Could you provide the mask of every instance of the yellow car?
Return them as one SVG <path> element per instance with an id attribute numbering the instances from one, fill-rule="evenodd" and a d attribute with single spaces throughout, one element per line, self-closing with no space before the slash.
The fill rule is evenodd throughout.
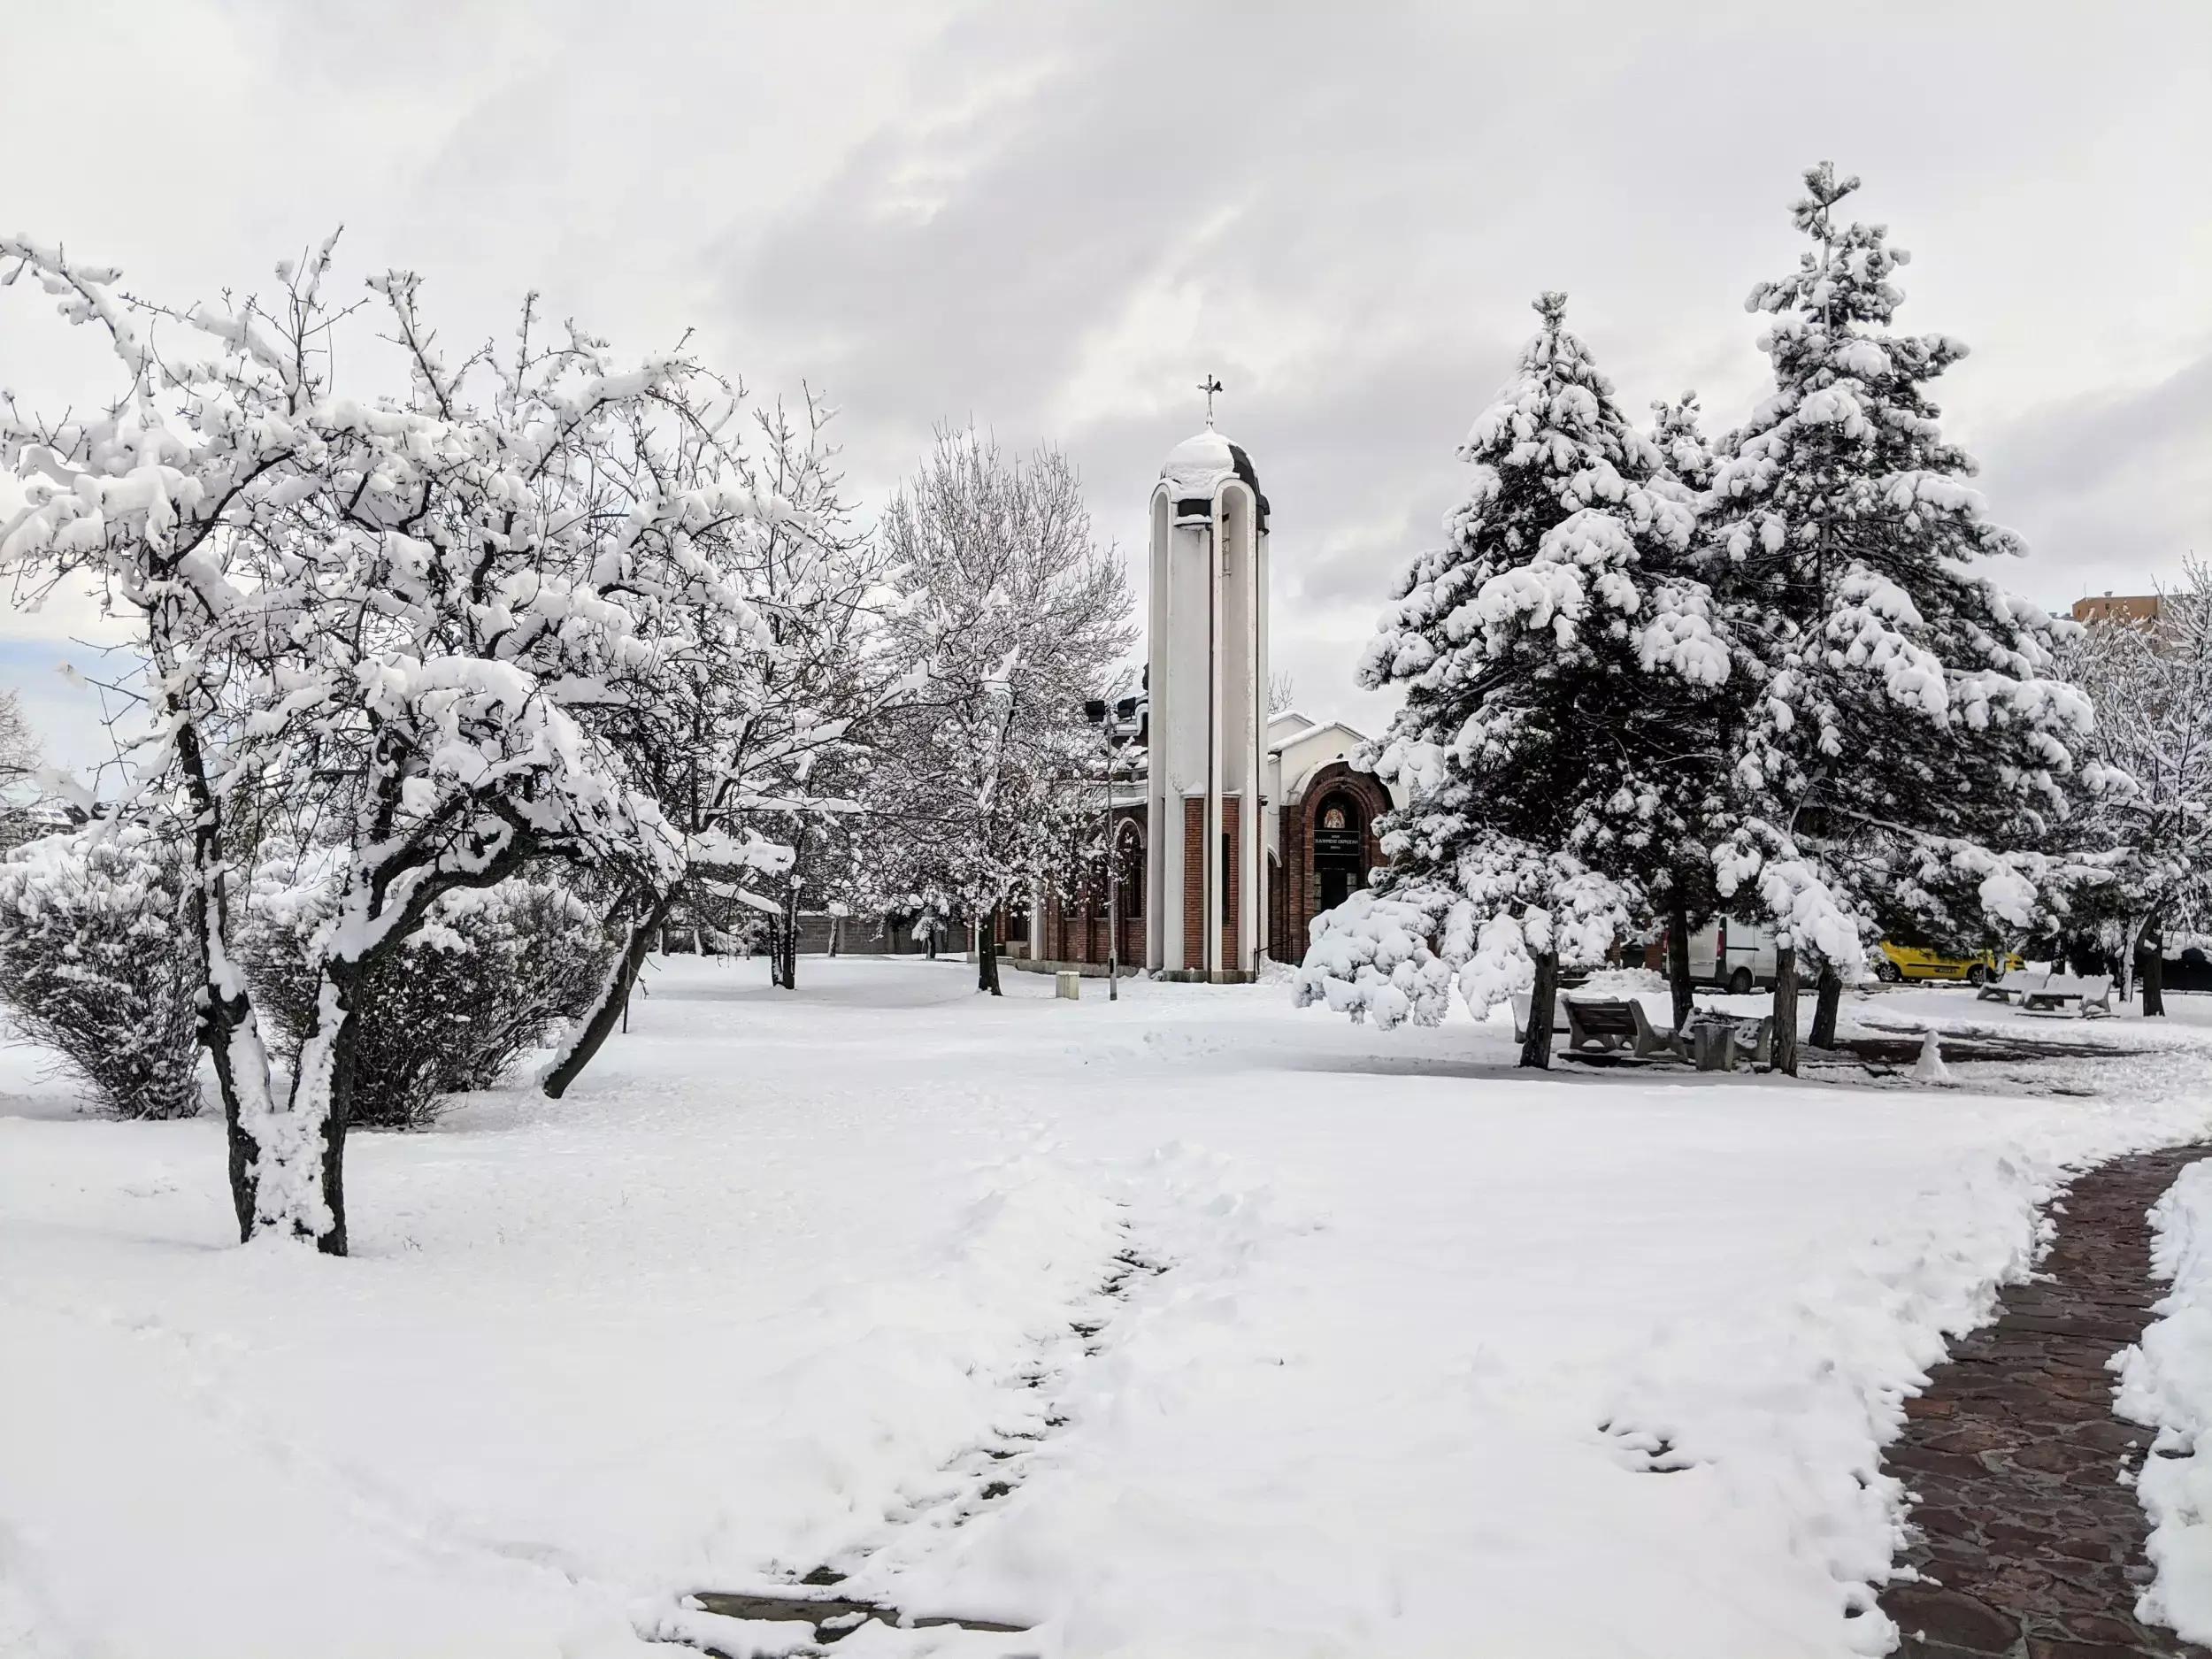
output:
<path id="1" fill-rule="evenodd" d="M 2023 967 L 2023 957 L 2009 952 L 2001 957 L 1991 950 L 1973 957 L 1955 957 L 1930 949 L 1882 941 L 1872 962 L 1877 978 L 1890 984 L 1908 980 L 1939 980 L 1962 981 L 1978 986 L 1998 972 L 2013 972 Z"/>

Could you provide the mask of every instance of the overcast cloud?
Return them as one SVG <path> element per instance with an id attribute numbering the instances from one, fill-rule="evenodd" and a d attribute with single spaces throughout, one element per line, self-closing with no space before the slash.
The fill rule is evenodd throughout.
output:
<path id="1" fill-rule="evenodd" d="M 1101 531 L 1136 554 L 1158 458 L 1199 422 L 1202 373 L 1227 382 L 1220 424 L 1250 450 L 1273 503 L 1276 649 L 1311 712 L 1377 718 L 1348 669 L 1394 570 L 1427 539 L 1457 486 L 1451 450 L 1532 327 L 1528 299 L 1554 286 L 1631 409 L 1694 386 L 1716 433 L 1740 419 L 1763 384 L 1744 294 L 1797 257 L 1786 212 L 1803 166 L 1827 156 L 1867 180 L 1857 206 L 1915 252 L 1901 326 L 1962 335 L 1975 351 L 1942 389 L 1952 429 L 1982 457 L 1992 505 L 2033 548 L 2014 584 L 2048 603 L 2171 577 L 2188 551 L 2212 552 L 2212 234 L 2200 173 L 2212 151 L 2212 4 L 2061 4 L 1391 6 L 861 4 L 777 5 L 87 4 L 0 0 L 12 164 L 0 214 L 174 299 L 261 281 L 273 261 L 342 219 L 350 273 L 404 264 L 424 273 L 449 341 L 501 332 L 524 289 L 640 352 L 696 326 L 705 356 L 764 392 L 820 384 L 842 408 L 854 485 L 872 508 L 941 421 L 975 420 L 1011 445 L 1056 441 L 1082 465 Z M 42 402 L 96 391 L 96 357 L 21 287 L 0 295 L 0 380 Z M 27 687 L 67 758 L 90 754 L 83 701 L 50 675 L 65 634 L 97 635 L 83 605 L 1 620 L 0 675 Z"/>

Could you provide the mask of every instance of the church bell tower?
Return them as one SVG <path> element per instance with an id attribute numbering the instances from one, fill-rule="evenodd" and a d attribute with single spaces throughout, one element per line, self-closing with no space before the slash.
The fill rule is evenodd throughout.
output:
<path id="1" fill-rule="evenodd" d="M 1149 717 L 1147 966 L 1177 978 L 1229 983 L 1254 979 L 1268 933 L 1263 786 L 1266 772 L 1268 505 L 1248 454 L 1215 430 L 1211 404 L 1218 385 L 1209 378 L 1207 427 L 1170 451 L 1153 494 L 1149 526 L 1150 604 L 1148 626 Z"/>

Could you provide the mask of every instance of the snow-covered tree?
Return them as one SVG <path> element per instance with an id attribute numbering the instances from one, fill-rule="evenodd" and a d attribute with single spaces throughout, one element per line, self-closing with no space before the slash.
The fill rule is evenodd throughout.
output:
<path id="1" fill-rule="evenodd" d="M 1548 1065 L 1558 969 L 1596 962 L 1648 918 L 1652 883 L 1697 836 L 1705 795 L 1693 711 L 1728 680 L 1730 653 L 1712 626 L 1706 591 L 1685 567 L 1695 522 L 1688 491 L 1667 475 L 1657 448 L 1628 424 L 1582 342 L 1563 326 L 1564 296 L 1548 293 L 1536 303 L 1543 326 L 1458 452 L 1474 474 L 1466 498 L 1448 518 L 1445 546 L 1417 557 L 1404 573 L 1360 669 L 1363 685 L 1402 687 L 1404 701 L 1371 763 L 1409 796 L 1379 827 L 1389 863 L 1372 887 L 1317 921 L 1298 995 L 1386 1024 L 1440 1018 L 1451 979 L 1477 1013 L 1517 989 L 1535 997 L 1523 1064 Z"/>
<path id="2" fill-rule="evenodd" d="M 40 792 L 38 781 L 43 762 L 38 739 L 21 707 L 19 695 L 14 687 L 0 688 L 0 847 L 14 846 L 33 833 L 29 808 Z"/>
<path id="3" fill-rule="evenodd" d="M 1655 400 L 1651 405 L 1654 415 L 1651 439 L 1668 473 L 1693 492 L 1701 492 L 1710 487 L 1715 464 L 1714 449 L 1702 427 L 1702 415 L 1698 395 L 1693 389 L 1671 400 Z"/>
<path id="4" fill-rule="evenodd" d="M 1078 477 L 1063 455 L 1048 446 L 1024 460 L 1007 457 L 984 435 L 944 432 L 886 514 L 881 533 L 905 596 L 888 624 L 898 662 L 916 676 L 920 706 L 892 721 L 872 774 L 871 882 L 889 893 L 934 895 L 978 925 L 979 989 L 999 993 L 995 922 L 999 907 L 1044 880 L 1083 805 L 1077 781 L 1088 774 L 1097 744 L 1082 704 L 1104 688 L 1113 664 L 1134 643 L 1131 596 L 1120 557 L 1095 543 Z"/>
<path id="5" fill-rule="evenodd" d="M 153 1118 L 190 1117 L 202 1107 L 195 1033 L 195 995 L 199 978 L 186 929 L 185 897 L 190 876 L 177 837 L 110 818 L 69 834 L 51 835 L 18 846 L 0 859 L 0 995 L 17 1029 L 58 1053 L 119 1117 Z"/>
<path id="6" fill-rule="evenodd" d="M 1757 286 L 1746 304 L 1773 319 L 1760 344 L 1773 362 L 1774 391 L 1724 444 L 1705 508 L 1712 586 L 1722 597 L 1724 626 L 1755 670 L 1737 748 L 1738 826 L 1717 863 L 1723 892 L 1751 892 L 1778 930 L 1778 1032 L 1780 1064 L 1794 1070 L 1796 966 L 1818 967 L 1828 1020 L 1842 979 L 1859 976 L 1864 943 L 1903 902 L 1935 919 L 1943 891 L 1970 893 L 1983 929 L 2031 926 L 2055 896 L 2043 863 L 2028 854 L 2067 809 L 2067 777 L 2092 723 L 2087 700 L 2054 673 L 2054 649 L 2066 626 L 2006 592 L 1988 566 L 2021 550 L 2017 538 L 1988 519 L 1968 455 L 1943 437 L 1927 386 L 1966 351 L 1955 338 L 1889 332 L 1901 294 L 1891 278 L 1908 255 L 1888 244 L 1886 227 L 1842 220 L 1837 208 L 1859 185 L 1824 163 L 1809 172 L 1793 221 L 1814 244 L 1790 276 Z"/>
<path id="7" fill-rule="evenodd" d="M 1726 772 L 1723 761 L 1724 733 L 1732 725 L 1730 695 L 1740 693 L 1745 681 L 1740 675 L 1725 689 L 1676 703 L 1671 713 L 1681 739 L 1681 772 L 1677 774 L 1680 831 L 1669 843 L 1669 856 L 1651 871 L 1654 905 L 1663 916 L 1666 940 L 1666 962 L 1674 1022 L 1678 1029 L 1694 1010 L 1689 949 L 1691 930 L 1716 913 L 1719 903 L 1712 857 L 1715 842 L 1731 826 Z M 1702 428 L 1699 399 L 1693 390 L 1671 400 L 1654 400 L 1651 438 L 1665 472 L 1696 504 L 1710 486 L 1714 465 L 1713 449 Z"/>
<path id="8" fill-rule="evenodd" d="M 2212 933 L 2212 565 L 2192 558 L 2177 588 L 2161 594 L 2154 618 L 2094 622 L 2067 646 L 2065 671 L 2088 695 L 2097 712 L 2093 751 L 2098 767 L 2128 780 L 2089 795 L 2083 840 L 2103 879 L 2087 885 L 2076 902 L 2074 925 L 2104 931 L 2125 975 L 2140 956 L 2145 1014 L 2163 1014 L 2162 965 L 2166 934 Z"/>
<path id="9" fill-rule="evenodd" d="M 655 696 L 609 710 L 600 722 L 635 780 L 682 833 L 687 862 L 634 885 L 620 897 L 627 940 L 597 1003 L 544 1078 L 548 1094 L 561 1095 L 616 1025 L 631 983 L 679 898 L 709 910 L 718 902 L 698 881 L 741 887 L 772 900 L 792 922 L 837 839 L 832 821 L 853 810 L 855 759 L 879 733 L 882 716 L 910 700 L 913 678 L 901 675 L 884 643 L 880 611 L 892 596 L 880 541 L 856 530 L 832 431 L 834 411 L 810 391 L 799 415 L 780 403 L 754 412 L 748 442 L 726 408 L 656 459 L 664 477 L 737 477 L 764 510 L 695 536 L 695 549 L 745 607 L 736 614 L 712 591 L 692 602 L 690 623 L 703 647 L 670 660 Z M 770 952 L 779 983 L 789 985 L 796 963 L 791 929 L 778 925 Z"/>
<path id="10" fill-rule="evenodd" d="M 33 781 L 42 764 L 39 741 L 21 708 L 19 694 L 14 687 L 0 687 L 0 788 L 19 787 Z"/>
<path id="11" fill-rule="evenodd" d="M 417 279 L 390 272 L 368 285 L 407 380 L 404 396 L 339 390 L 333 337 L 349 311 L 326 297 L 333 244 L 279 267 L 280 298 L 170 310 L 123 294 L 116 273 L 19 239 L 0 237 L 0 257 L 58 296 L 65 319 L 101 328 L 124 372 L 124 393 L 96 419 L 40 419 L 9 403 L 0 414 L 0 459 L 26 481 L 27 507 L 8 527 L 0 557 L 51 575 L 82 570 L 104 580 L 110 605 L 137 622 L 149 672 L 154 732 L 134 758 L 147 788 L 180 788 L 192 825 L 191 929 L 202 978 L 201 1019 L 227 1109 L 233 1191 L 242 1234 L 296 1235 L 334 1254 L 346 1249 L 342 1159 L 358 1028 L 348 1018 L 366 975 L 413 933 L 447 892 L 499 882 L 535 857 L 660 869 L 686 860 L 684 841 L 580 715 L 657 693 L 665 664 L 697 647 L 692 609 L 704 596 L 749 626 L 746 604 L 697 551 L 697 538 L 770 510 L 733 475 L 664 476 L 650 436 L 709 424 L 716 386 L 677 353 L 617 371 L 604 344 L 571 326 L 542 337 L 530 304 L 511 354 L 486 346 L 449 368 L 419 308 Z M 313 1010 L 288 1088 L 280 1096 L 230 933 L 242 824 L 334 850 L 330 912 L 316 935 Z"/>

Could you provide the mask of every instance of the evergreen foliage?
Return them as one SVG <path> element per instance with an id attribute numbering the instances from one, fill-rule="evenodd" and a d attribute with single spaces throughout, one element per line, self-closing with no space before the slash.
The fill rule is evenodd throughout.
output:
<path id="1" fill-rule="evenodd" d="M 55 1050 L 116 1116 L 138 1119 L 191 1117 L 201 1110 L 194 1001 L 198 979 L 184 915 L 190 875 L 180 837 L 111 819 L 71 834 L 45 837 L 12 849 L 0 861 L 0 991 L 11 1023 L 20 1033 Z"/>
<path id="2" fill-rule="evenodd" d="M 1564 296 L 1547 293 L 1536 303 L 1543 326 L 1458 452 L 1474 474 L 1465 498 L 1446 520 L 1446 541 L 1406 569 L 1360 669 L 1363 685 L 1402 687 L 1405 700 L 1372 762 L 1410 798 L 1379 826 L 1389 868 L 1317 933 L 1299 994 L 1386 1023 L 1440 1018 L 1448 973 L 1478 1011 L 1515 990 L 1536 987 L 1557 964 L 1593 964 L 1647 920 L 1649 879 L 1697 829 L 1707 793 L 1685 748 L 1698 709 L 1727 680 L 1732 668 L 1703 586 L 1687 568 L 1696 520 L 1689 491 L 1670 476 L 1656 446 L 1629 426 L 1584 344 L 1563 326 Z M 1548 1006 L 1525 1061 L 1544 1064 L 1549 1045 Z"/>
<path id="3" fill-rule="evenodd" d="M 1724 443 L 1704 508 L 1712 578 L 1727 628 L 1753 672 L 1737 733 L 1737 829 L 1720 856 L 1723 888 L 1752 888 L 1788 949 L 1856 979 L 1864 943 L 1885 929 L 1914 928 L 1955 946 L 2047 921 L 2062 898 L 2048 862 L 2036 855 L 2067 813 L 2069 779 L 2093 720 L 2087 700 L 2055 673 L 2055 650 L 2069 626 L 2004 590 L 1991 565 L 2021 553 L 2019 539 L 1988 518 L 1970 457 L 1943 436 L 1929 384 L 1967 352 L 1952 336 L 1901 334 L 1890 327 L 1903 295 L 1892 280 L 1909 255 L 1889 244 L 1886 226 L 1843 220 L 1837 209 L 1859 185 L 1824 163 L 1810 170 L 1793 221 L 1813 243 L 1791 275 L 1757 286 L 1746 305 L 1773 319 L 1760 344 L 1773 363 L 1774 391 Z"/>

